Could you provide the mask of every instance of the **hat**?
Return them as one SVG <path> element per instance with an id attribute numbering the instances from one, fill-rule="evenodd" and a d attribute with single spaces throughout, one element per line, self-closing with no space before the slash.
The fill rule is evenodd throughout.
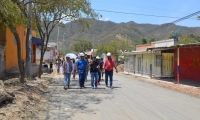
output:
<path id="1" fill-rule="evenodd" d="M 100 59 L 99 55 L 98 57 L 97 55 L 96 59 Z"/>
<path id="2" fill-rule="evenodd" d="M 65 56 L 70 58 L 70 55 L 66 54 L 68 55 Z"/>
<path id="3" fill-rule="evenodd" d="M 84 53 L 80 53 L 79 55 L 84 57 L 85 56 Z"/>
<path id="4" fill-rule="evenodd" d="M 109 52 L 108 51 L 107 56 L 111 56 L 111 53 Z"/>

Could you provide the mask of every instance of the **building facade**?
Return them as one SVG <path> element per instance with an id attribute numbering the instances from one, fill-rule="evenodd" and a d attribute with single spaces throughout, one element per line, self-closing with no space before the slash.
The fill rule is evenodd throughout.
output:
<path id="1" fill-rule="evenodd" d="M 178 82 L 181 80 L 189 80 L 196 81 L 200 82 L 200 43 L 193 44 L 179 45 L 173 45 L 174 43 L 172 39 L 168 40 L 165 40 L 153 42 L 154 47 L 150 48 L 149 45 L 139 46 L 139 47 L 147 50 L 143 51 L 134 51 L 126 53 L 124 53 L 125 58 L 126 58 L 124 66 L 124 71 L 129 73 L 138 74 L 142 76 L 157 77 L 172 77 L 176 78 Z"/>

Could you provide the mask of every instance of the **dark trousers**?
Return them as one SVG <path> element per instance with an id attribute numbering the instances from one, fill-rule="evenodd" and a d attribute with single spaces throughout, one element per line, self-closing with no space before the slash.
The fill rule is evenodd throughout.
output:
<path id="1" fill-rule="evenodd" d="M 102 81 L 101 80 L 101 72 L 98 72 L 98 82 Z"/>
<path id="2" fill-rule="evenodd" d="M 113 71 L 106 71 L 105 69 L 105 84 L 108 85 L 108 77 L 109 75 L 110 82 L 110 86 L 112 86 L 113 80 Z"/>
<path id="3" fill-rule="evenodd" d="M 83 71 L 83 73 L 79 73 L 79 83 L 80 87 L 84 87 L 84 83 L 86 74 L 86 71 Z"/>

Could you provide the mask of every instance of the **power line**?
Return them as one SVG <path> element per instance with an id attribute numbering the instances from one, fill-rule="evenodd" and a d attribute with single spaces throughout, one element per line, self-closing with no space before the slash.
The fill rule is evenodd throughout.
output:
<path id="1" fill-rule="evenodd" d="M 166 16 L 153 15 L 147 14 L 131 13 L 123 12 L 114 11 L 102 10 L 95 9 L 93 10 L 100 11 L 113 13 L 124 14 L 130 14 L 143 16 L 156 17 L 169 18 L 182 18 L 180 17 Z M 192 17 L 191 19 L 193 19 Z"/>
<path id="2" fill-rule="evenodd" d="M 167 12 L 183 13 L 183 11 L 177 11 L 177 8 L 172 9 L 171 10 L 169 6 L 167 9 L 163 9 L 163 6 L 162 8 L 150 6 L 142 5 L 143 4 L 128 3 L 127 4 L 123 2 L 115 1 L 116 0 L 112 1 L 108 1 L 96 0 L 92 0 L 91 3 L 93 4 L 97 4 L 98 6 L 101 5 L 109 5 L 109 9 L 111 7 L 117 6 L 119 11 L 119 7 L 121 10 L 121 6 L 128 6 L 128 7 L 130 6 L 132 8 L 142 8 L 142 10 L 146 9 L 149 10 L 153 10 L 158 12 L 162 11 Z M 158 4 L 157 6 L 159 6 Z M 94 2 L 95 1 L 97 2 Z"/>
<path id="3" fill-rule="evenodd" d="M 163 24 L 160 26 L 148 31 L 147 33 L 155 32 L 156 31 L 165 27 L 167 27 L 174 24 L 184 20 L 186 19 L 190 19 L 189 18 L 197 15 L 200 14 L 200 11 L 198 11 L 196 12 L 181 18 L 170 23 Z"/>

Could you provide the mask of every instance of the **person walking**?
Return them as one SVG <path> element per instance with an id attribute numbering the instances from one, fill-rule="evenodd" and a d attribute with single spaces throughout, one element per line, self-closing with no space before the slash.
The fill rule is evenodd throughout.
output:
<path id="1" fill-rule="evenodd" d="M 79 81 L 80 89 L 84 88 L 85 87 L 84 84 L 86 74 L 86 70 L 88 63 L 86 59 L 84 57 L 84 53 L 80 53 L 79 56 L 80 54 L 80 58 L 77 62 L 76 65 L 76 69 L 79 75 Z"/>
<path id="2" fill-rule="evenodd" d="M 111 53 L 107 53 L 107 58 L 104 63 L 103 68 L 105 71 L 105 83 L 107 88 L 108 86 L 108 75 L 110 79 L 110 88 L 113 89 L 113 68 L 115 68 L 117 73 L 118 73 L 118 71 L 115 65 L 115 63 L 114 59 L 111 58 Z"/>
<path id="3" fill-rule="evenodd" d="M 100 80 L 103 80 L 104 70 L 103 72 L 103 67 L 104 63 L 103 58 L 101 58 L 100 65 L 101 74 L 102 78 L 101 76 L 102 79 Z"/>
<path id="4" fill-rule="evenodd" d="M 58 75 L 60 71 L 61 61 L 60 59 L 57 59 L 55 63 L 57 71 L 57 75 Z"/>
<path id="5" fill-rule="evenodd" d="M 75 81 L 76 71 L 76 63 L 74 57 L 72 60 L 74 68 L 73 74 L 73 78 Z"/>
<path id="6" fill-rule="evenodd" d="M 54 63 L 50 62 L 50 73 L 53 72 L 53 64 Z"/>
<path id="7" fill-rule="evenodd" d="M 88 73 L 90 68 L 87 64 L 86 70 L 85 81 L 83 82 L 87 82 Z M 86 56 L 85 58 L 87 62 L 88 64 L 89 62 L 88 57 Z"/>
<path id="8" fill-rule="evenodd" d="M 62 66 L 65 61 L 65 59 L 64 57 L 62 61 L 61 59 Z"/>
<path id="9" fill-rule="evenodd" d="M 71 60 L 70 61 L 70 56 L 68 55 L 67 54 L 66 59 L 63 63 L 62 68 L 63 68 L 64 82 L 64 88 L 65 90 L 70 88 L 70 83 L 71 73 L 75 72 L 74 71 L 74 66 Z"/>
<path id="10" fill-rule="evenodd" d="M 100 63 L 100 57 L 98 56 L 97 55 L 96 60 L 97 62 L 99 67 L 98 70 L 98 80 L 97 85 L 100 85 L 101 78 L 101 74 Z"/>
<path id="11" fill-rule="evenodd" d="M 97 63 L 96 58 L 94 55 L 92 58 L 92 62 L 89 64 L 90 66 L 91 82 L 91 85 L 92 89 L 97 88 L 97 83 L 99 76 L 98 77 L 98 72 L 99 66 L 100 68 L 98 61 Z"/>

